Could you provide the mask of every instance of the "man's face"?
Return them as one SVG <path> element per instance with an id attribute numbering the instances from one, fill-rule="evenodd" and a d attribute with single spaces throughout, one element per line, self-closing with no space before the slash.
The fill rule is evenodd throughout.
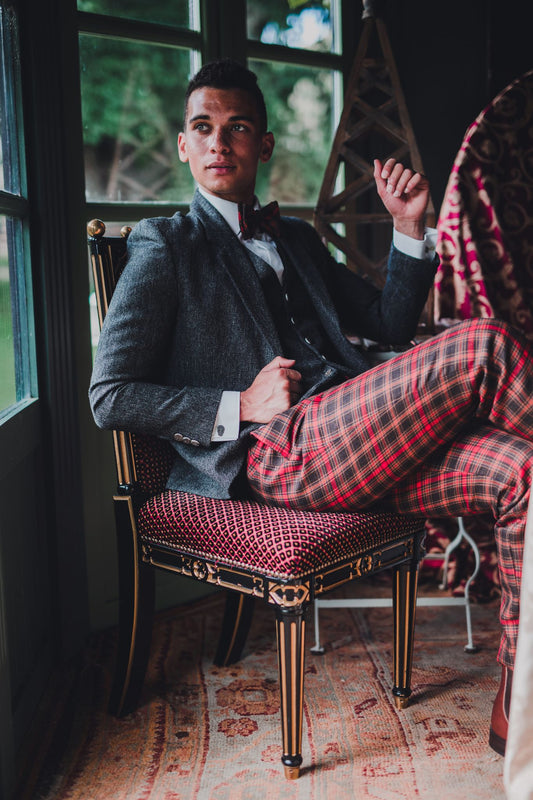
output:
<path id="1" fill-rule="evenodd" d="M 219 89 L 203 87 L 194 91 L 189 98 L 185 131 L 180 133 L 178 139 L 179 158 L 183 162 L 188 162 L 192 175 L 200 186 L 209 193 L 234 202 L 251 202 L 254 195 L 256 175 L 259 162 L 266 162 L 270 159 L 274 145 L 273 134 L 261 132 L 259 117 L 252 95 L 242 89 Z"/>

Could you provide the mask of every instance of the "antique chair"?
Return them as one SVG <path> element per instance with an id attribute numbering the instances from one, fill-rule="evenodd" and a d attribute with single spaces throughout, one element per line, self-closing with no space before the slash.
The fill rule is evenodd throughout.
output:
<path id="1" fill-rule="evenodd" d="M 136 709 L 148 660 L 154 600 L 154 566 L 229 590 L 215 664 L 226 665 L 239 659 L 248 629 L 255 600 L 266 602 L 275 610 L 281 702 L 282 761 L 287 779 L 298 779 L 301 762 L 304 656 L 305 611 L 316 597 L 348 581 L 390 568 L 394 571 L 392 584 L 394 632 L 392 691 L 397 709 L 405 708 L 409 698 L 419 560 L 421 556 L 425 522 L 388 513 L 321 513 L 290 510 L 247 501 L 217 500 L 164 489 L 174 452 L 167 441 L 117 430 L 113 434 L 119 485 L 114 500 L 118 547 L 120 609 L 119 614 L 119 647 L 109 710 L 118 717 Z M 95 219 L 87 225 L 100 325 L 106 313 L 117 280 L 124 265 L 128 228 L 123 228 L 123 237 L 105 237 L 105 224 Z"/>

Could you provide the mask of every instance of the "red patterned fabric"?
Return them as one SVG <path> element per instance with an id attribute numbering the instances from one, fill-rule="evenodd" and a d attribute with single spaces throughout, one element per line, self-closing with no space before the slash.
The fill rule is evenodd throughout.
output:
<path id="1" fill-rule="evenodd" d="M 420 519 L 402 517 L 387 513 L 341 514 L 300 511 L 264 506 L 256 502 L 212 499 L 178 491 L 167 491 L 146 502 L 139 512 L 138 525 L 141 540 L 177 548 L 220 563 L 266 573 L 278 579 L 287 579 L 301 576 L 363 553 L 368 549 L 420 530 Z"/>
<path id="2" fill-rule="evenodd" d="M 437 249 L 441 260 L 435 283 L 436 322 L 493 316 L 506 320 L 533 339 L 533 69 L 513 82 L 486 107 L 469 128 L 454 163 L 439 216 Z"/>
<path id="3" fill-rule="evenodd" d="M 172 465 L 175 454 L 171 446 L 167 441 L 148 436 L 137 434 L 132 434 L 132 446 L 138 470 L 138 487 L 141 491 L 152 494 L 164 491 Z"/>

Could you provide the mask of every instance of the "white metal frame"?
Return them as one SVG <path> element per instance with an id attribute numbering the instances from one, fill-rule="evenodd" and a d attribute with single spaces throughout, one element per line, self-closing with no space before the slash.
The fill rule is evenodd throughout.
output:
<path id="1" fill-rule="evenodd" d="M 448 545 L 442 554 L 431 553 L 431 560 L 443 560 L 443 580 L 438 588 L 444 591 L 447 587 L 447 577 L 449 558 L 464 539 L 472 549 L 475 560 L 475 568 L 466 582 L 463 597 L 418 597 L 417 606 L 465 606 L 467 637 L 467 643 L 463 649 L 468 653 L 475 653 L 479 649 L 473 642 L 470 601 L 469 589 L 472 582 L 478 573 L 480 566 L 480 556 L 477 544 L 466 531 L 462 517 L 458 517 L 458 532 L 456 536 Z M 326 598 L 314 600 L 314 617 L 315 643 L 310 652 L 316 654 L 323 654 L 326 650 L 320 641 L 319 616 L 319 610 L 324 607 L 337 608 L 363 608 L 386 607 L 392 606 L 392 599 L 388 598 Z"/>

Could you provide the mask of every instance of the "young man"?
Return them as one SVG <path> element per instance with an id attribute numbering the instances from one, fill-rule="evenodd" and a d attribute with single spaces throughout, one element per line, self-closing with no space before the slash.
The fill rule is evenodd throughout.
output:
<path id="1" fill-rule="evenodd" d="M 399 344 L 410 342 L 435 272 L 435 260 L 425 254 L 424 219 L 429 193 L 428 180 L 392 160 L 374 163 L 377 192 L 394 220 L 394 236 L 385 288 L 381 292 L 332 259 L 312 227 L 298 219 L 276 216 L 270 205 L 264 225 L 268 232 L 256 231 L 245 206 L 258 205 L 254 192 L 258 165 L 271 159 L 275 139 L 268 130 L 263 98 L 252 73 L 230 60 L 205 66 L 187 88 L 183 131 L 178 138 L 179 158 L 189 166 L 198 186 L 188 214 L 140 221 L 129 237 L 129 262 L 118 284 L 102 330 L 90 391 L 93 412 L 98 426 L 133 430 L 169 439 L 175 447 L 176 457 L 168 487 L 215 497 L 253 496 L 266 502 L 310 509 L 364 509 L 377 502 L 405 513 L 439 516 L 493 512 L 502 586 L 502 638 L 498 658 L 502 665 L 502 682 L 492 713 L 490 744 L 502 754 L 505 746 L 509 695 L 516 645 L 523 542 L 533 456 L 533 360 L 527 344 L 505 324 L 492 319 L 465 322 L 380 366 L 371 368 L 363 352 L 348 342 L 346 330 L 376 341 Z"/>

